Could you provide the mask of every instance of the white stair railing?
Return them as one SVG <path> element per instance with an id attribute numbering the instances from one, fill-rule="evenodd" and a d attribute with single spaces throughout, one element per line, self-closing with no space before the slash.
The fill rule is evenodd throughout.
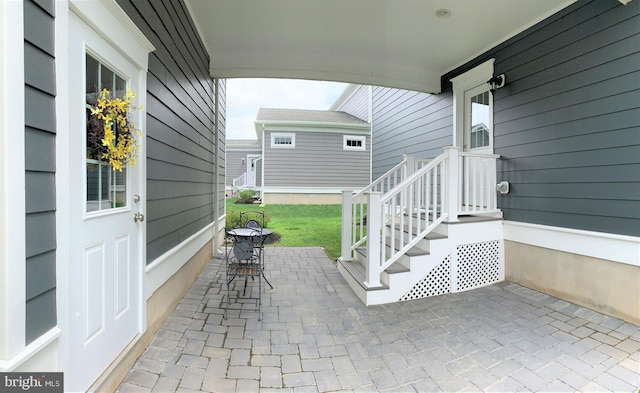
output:
<path id="1" fill-rule="evenodd" d="M 477 154 L 466 152 L 459 153 L 460 159 L 459 163 L 461 173 L 458 199 L 459 203 L 459 214 L 482 214 L 500 212 L 497 207 L 496 184 L 496 162 L 500 155 L 490 154 Z"/>
<path id="2" fill-rule="evenodd" d="M 232 184 L 235 190 L 243 187 L 246 185 L 246 180 L 247 174 L 246 172 L 244 173 L 238 177 L 232 180 Z"/>
<path id="3" fill-rule="evenodd" d="M 342 235 L 341 259 L 350 261 L 356 248 L 366 245 L 367 255 L 365 286 L 379 288 L 381 273 L 408 251 L 443 221 L 458 221 L 458 214 L 470 214 L 498 212 L 495 193 L 497 155 L 461 153 L 459 148 L 448 146 L 443 154 L 428 162 L 407 156 L 402 162 L 366 188 L 356 193 L 349 191 L 343 191 Z"/>

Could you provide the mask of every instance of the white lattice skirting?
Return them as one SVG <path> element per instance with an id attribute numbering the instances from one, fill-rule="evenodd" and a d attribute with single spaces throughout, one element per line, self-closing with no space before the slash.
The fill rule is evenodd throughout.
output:
<path id="1" fill-rule="evenodd" d="M 462 291 L 493 284 L 504 280 L 504 261 L 503 242 L 499 240 L 476 243 L 458 245 L 453 253 L 448 255 L 444 260 L 433 269 L 409 291 L 401 297 L 400 301 L 410 300 Z"/>

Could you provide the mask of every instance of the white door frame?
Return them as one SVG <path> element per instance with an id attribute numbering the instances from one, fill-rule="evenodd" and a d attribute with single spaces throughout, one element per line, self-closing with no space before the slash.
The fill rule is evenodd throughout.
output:
<path id="1" fill-rule="evenodd" d="M 76 317 L 70 313 L 70 295 L 73 284 L 69 280 L 70 259 L 72 247 L 80 247 L 70 239 L 71 213 L 78 206 L 72 206 L 70 202 L 72 193 L 78 192 L 77 180 L 71 177 L 70 156 L 78 153 L 70 151 L 70 137 L 69 128 L 71 121 L 69 113 L 70 103 L 68 88 L 70 84 L 68 51 L 70 14 L 74 13 L 92 27 L 94 31 L 122 53 L 139 69 L 138 84 L 130 87 L 138 94 L 138 105 L 146 106 L 146 77 L 149 53 L 155 49 L 152 45 L 114 0 L 85 1 L 81 0 L 56 1 L 56 83 L 57 87 L 56 106 L 57 125 L 56 146 L 56 199 L 57 213 L 56 217 L 57 249 L 57 288 L 58 324 L 62 331 L 58 355 L 59 369 L 66 372 L 69 368 L 70 360 L 70 326 L 75 323 Z M 142 333 L 146 328 L 146 312 L 144 294 L 144 265 L 146 258 L 146 225 L 138 225 L 138 244 L 138 292 L 136 298 L 139 305 L 138 330 Z M 139 190 L 142 197 L 140 209 L 144 212 L 146 200 L 146 145 L 143 139 L 140 149 L 136 166 L 129 170 L 136 170 L 139 178 Z M 139 114 L 135 120 L 139 129 L 146 135 L 146 115 Z"/>
<path id="2" fill-rule="evenodd" d="M 247 172 L 246 186 L 256 187 L 256 182 L 257 164 L 261 155 L 259 154 L 247 154 L 246 159 L 246 174 Z M 252 162 L 254 163 L 253 170 L 251 170 L 251 166 Z M 251 173 L 253 174 L 250 177 L 249 174 Z"/>
<path id="3" fill-rule="evenodd" d="M 487 82 L 493 76 L 495 59 L 490 59 L 468 71 L 452 79 L 454 104 L 453 107 L 453 146 L 460 148 L 460 151 L 464 151 L 465 101 L 465 92 L 468 90 Z M 490 145 L 493 150 L 493 141 L 490 141 Z"/>

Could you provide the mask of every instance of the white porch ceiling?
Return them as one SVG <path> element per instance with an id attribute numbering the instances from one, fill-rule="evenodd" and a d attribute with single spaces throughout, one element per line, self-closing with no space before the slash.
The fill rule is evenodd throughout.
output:
<path id="1" fill-rule="evenodd" d="M 229 78 L 262 77 L 327 80 L 386 86 L 436 93 L 440 91 L 440 77 L 444 74 L 512 36 L 571 4 L 576 0 L 215 0 L 185 0 L 211 58 L 210 73 L 212 77 Z M 434 12 L 441 9 L 449 10 L 452 14 L 447 18 L 438 18 Z"/>

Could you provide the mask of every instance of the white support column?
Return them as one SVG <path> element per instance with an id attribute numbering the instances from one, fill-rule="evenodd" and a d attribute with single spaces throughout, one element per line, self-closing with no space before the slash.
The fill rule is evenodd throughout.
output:
<path id="1" fill-rule="evenodd" d="M 346 261 L 352 259 L 351 252 L 351 238 L 352 226 L 353 224 L 351 220 L 352 218 L 352 191 L 342 191 L 342 212 L 341 247 L 341 260 Z"/>
<path id="2" fill-rule="evenodd" d="M 370 192 L 368 196 L 367 227 L 367 256 L 365 280 L 364 285 L 370 288 L 381 286 L 380 277 L 381 253 L 380 229 L 382 224 L 381 219 L 381 199 L 382 193 L 378 192 Z"/>
<path id="3" fill-rule="evenodd" d="M 446 204 L 445 210 L 448 215 L 448 221 L 454 222 L 458 221 L 458 217 L 459 201 L 458 202 L 460 172 L 459 167 L 459 152 L 460 148 L 456 147 L 445 147 L 444 149 L 447 154 L 447 164 L 448 170 L 446 174 L 445 185 L 446 196 L 445 194 Z"/>
<path id="4" fill-rule="evenodd" d="M 11 362 L 2 362 L 12 358 L 25 348 L 26 276 L 25 268 L 26 260 L 25 246 L 26 242 L 25 171 L 25 105 L 23 1 L 0 1 L 0 80 L 0 371 L 5 371 L 5 365 L 11 366 Z"/>

